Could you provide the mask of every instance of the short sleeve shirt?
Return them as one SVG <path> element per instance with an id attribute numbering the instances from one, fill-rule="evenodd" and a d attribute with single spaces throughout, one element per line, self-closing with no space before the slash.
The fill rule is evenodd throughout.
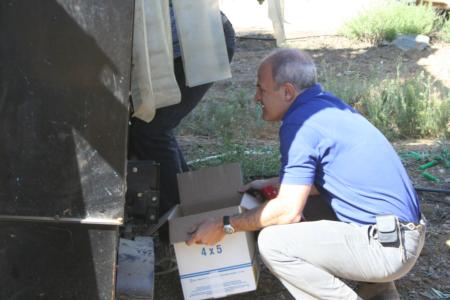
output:
<path id="1" fill-rule="evenodd" d="M 416 193 L 398 155 L 382 133 L 354 109 L 335 96 L 323 90 L 320 85 L 316 84 L 299 95 L 284 116 L 280 130 L 280 140 L 281 162 L 280 180 L 281 184 L 315 185 L 327 200 L 341 221 L 359 224 L 374 224 L 376 215 L 389 214 L 397 215 L 401 221 L 418 223 L 420 216 L 420 209 Z"/>

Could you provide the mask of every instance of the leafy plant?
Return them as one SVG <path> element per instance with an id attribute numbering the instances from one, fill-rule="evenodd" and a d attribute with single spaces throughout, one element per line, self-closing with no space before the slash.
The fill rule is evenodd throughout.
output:
<path id="1" fill-rule="evenodd" d="M 209 95 L 197 105 L 196 109 L 184 119 L 182 125 L 178 130 L 178 134 L 187 134 L 229 139 L 246 135 L 250 136 L 250 131 L 254 137 L 263 135 L 268 131 L 274 132 L 273 126 L 261 120 L 261 110 L 256 105 L 252 99 L 251 92 L 243 89 L 234 89 L 230 88 L 225 91 L 227 98 L 214 98 L 214 96 Z"/>
<path id="2" fill-rule="evenodd" d="M 409 5 L 406 3 L 392 0 L 384 2 L 381 6 L 365 11 L 350 21 L 345 24 L 341 31 L 347 37 L 371 42 L 376 44 L 385 40 L 392 41 L 398 34 L 422 34 L 426 35 L 431 33 L 435 27 L 439 18 L 431 7 L 423 5 Z"/>
<path id="3" fill-rule="evenodd" d="M 240 142 L 234 141 L 226 141 L 222 146 L 222 150 L 218 153 L 211 153 L 195 159 L 189 164 L 195 169 L 211 166 L 217 166 L 225 163 L 236 162 L 240 162 L 243 171 L 244 181 L 247 182 L 257 177 L 268 177 L 277 176 L 277 173 L 280 167 L 280 157 L 279 150 L 277 145 L 267 146 L 259 146 L 245 145 Z"/>
<path id="4" fill-rule="evenodd" d="M 394 138 L 403 138 L 436 137 L 448 135 L 448 125 L 450 118 L 450 95 L 448 91 L 444 94 L 440 93 L 434 89 L 430 78 L 421 73 L 416 78 L 405 81 L 399 78 L 384 81 L 377 86 L 372 85 L 370 96 L 363 100 L 367 108 L 367 118 L 387 136 Z"/>
<path id="5" fill-rule="evenodd" d="M 327 67 L 319 74 L 320 82 L 323 82 L 325 88 L 354 107 L 389 138 L 435 138 L 449 135 L 450 117 L 450 93 L 448 89 L 437 89 L 430 76 L 426 75 L 422 72 L 413 78 L 403 79 L 400 63 L 397 67 L 397 74 L 394 78 L 380 79 L 380 70 L 374 68 L 366 79 L 353 76 L 336 76 L 336 71 Z"/>
<path id="6" fill-rule="evenodd" d="M 450 43 L 450 20 L 448 20 L 444 22 L 440 32 L 440 36 L 445 42 Z"/>

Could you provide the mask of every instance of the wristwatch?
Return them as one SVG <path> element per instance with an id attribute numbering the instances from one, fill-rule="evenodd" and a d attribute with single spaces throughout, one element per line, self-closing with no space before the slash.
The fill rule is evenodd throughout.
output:
<path id="1" fill-rule="evenodd" d="M 233 234 L 235 231 L 234 227 L 231 225 L 230 220 L 230 216 L 224 216 L 223 219 L 223 229 L 226 234 Z"/>

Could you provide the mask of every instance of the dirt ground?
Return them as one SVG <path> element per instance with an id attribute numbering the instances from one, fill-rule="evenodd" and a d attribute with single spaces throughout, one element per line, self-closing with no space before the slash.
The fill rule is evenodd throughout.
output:
<path id="1" fill-rule="evenodd" d="M 398 62 L 402 64 L 402 76 L 412 77 L 423 71 L 431 76 L 438 87 L 444 90 L 450 89 L 450 45 L 438 42 L 432 43 L 431 47 L 421 52 L 413 52 L 405 53 L 390 45 L 377 47 L 363 43 L 357 43 L 338 36 L 309 36 L 289 42 L 291 46 L 309 50 L 318 65 L 318 69 L 329 68 L 337 69 L 336 76 L 357 76 L 362 77 L 373 76 L 373 69 L 378 68 L 381 77 L 396 76 Z M 426 243 L 417 264 L 408 275 L 396 282 L 402 299 L 450 299 L 450 293 L 450 194 L 441 193 L 421 192 L 421 207 L 429 222 Z M 224 91 L 231 86 L 237 89 L 244 89 L 252 93 L 254 87 L 256 70 L 259 61 L 275 47 L 274 41 L 251 39 L 247 36 L 237 40 L 237 48 L 232 65 L 233 79 L 216 83 L 207 95 L 205 101 L 211 101 L 215 98 L 227 99 Z M 289 293 L 263 266 L 258 287 L 254 292 L 227 297 L 235 300 L 292 299 Z M 404 162 L 415 186 L 440 189 L 450 189 L 450 170 L 441 166 L 431 167 L 428 171 L 442 179 L 438 184 L 425 179 L 421 175 L 418 166 L 424 162 L 405 157 Z M 168 300 L 183 299 L 177 271 L 169 274 L 157 276 L 155 284 L 155 299 Z M 394 144 L 399 153 L 414 151 L 421 153 L 436 152 L 439 146 L 438 141 L 419 140 L 417 141 L 398 141 Z M 190 136 L 187 143 L 181 136 L 181 145 L 185 147 L 194 142 Z"/>

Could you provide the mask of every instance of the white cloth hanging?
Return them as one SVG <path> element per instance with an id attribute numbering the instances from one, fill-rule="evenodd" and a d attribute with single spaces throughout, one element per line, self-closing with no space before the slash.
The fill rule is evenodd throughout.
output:
<path id="1" fill-rule="evenodd" d="M 187 86 L 191 87 L 232 77 L 229 63 L 218 0 L 174 0 L 172 1 L 177 27 L 177 31 L 180 44 Z"/>
<path id="2" fill-rule="evenodd" d="M 135 3 L 134 26 L 132 63 L 133 63 L 131 75 L 131 91 L 134 108 L 134 112 L 133 116 L 149 123 L 155 116 L 155 100 L 152 86 L 150 68 L 150 58 L 149 60 L 147 45 L 148 46 L 145 22 L 145 17 L 143 0 L 136 0 Z"/>
<path id="3" fill-rule="evenodd" d="M 173 57 L 172 40 L 170 24 L 169 5 L 168 0 L 153 0 L 149 1 L 139 0 L 135 0 L 135 23 L 134 32 L 133 55 L 132 89 L 133 103 L 135 106 L 135 112 L 133 116 L 137 117 L 149 123 L 153 119 L 156 109 L 179 103 L 181 99 L 181 95 L 176 80 L 173 69 Z"/>
<path id="4" fill-rule="evenodd" d="M 277 46 L 281 46 L 286 40 L 286 37 L 284 25 L 284 0 L 268 0 L 268 15 L 272 22 Z"/>

